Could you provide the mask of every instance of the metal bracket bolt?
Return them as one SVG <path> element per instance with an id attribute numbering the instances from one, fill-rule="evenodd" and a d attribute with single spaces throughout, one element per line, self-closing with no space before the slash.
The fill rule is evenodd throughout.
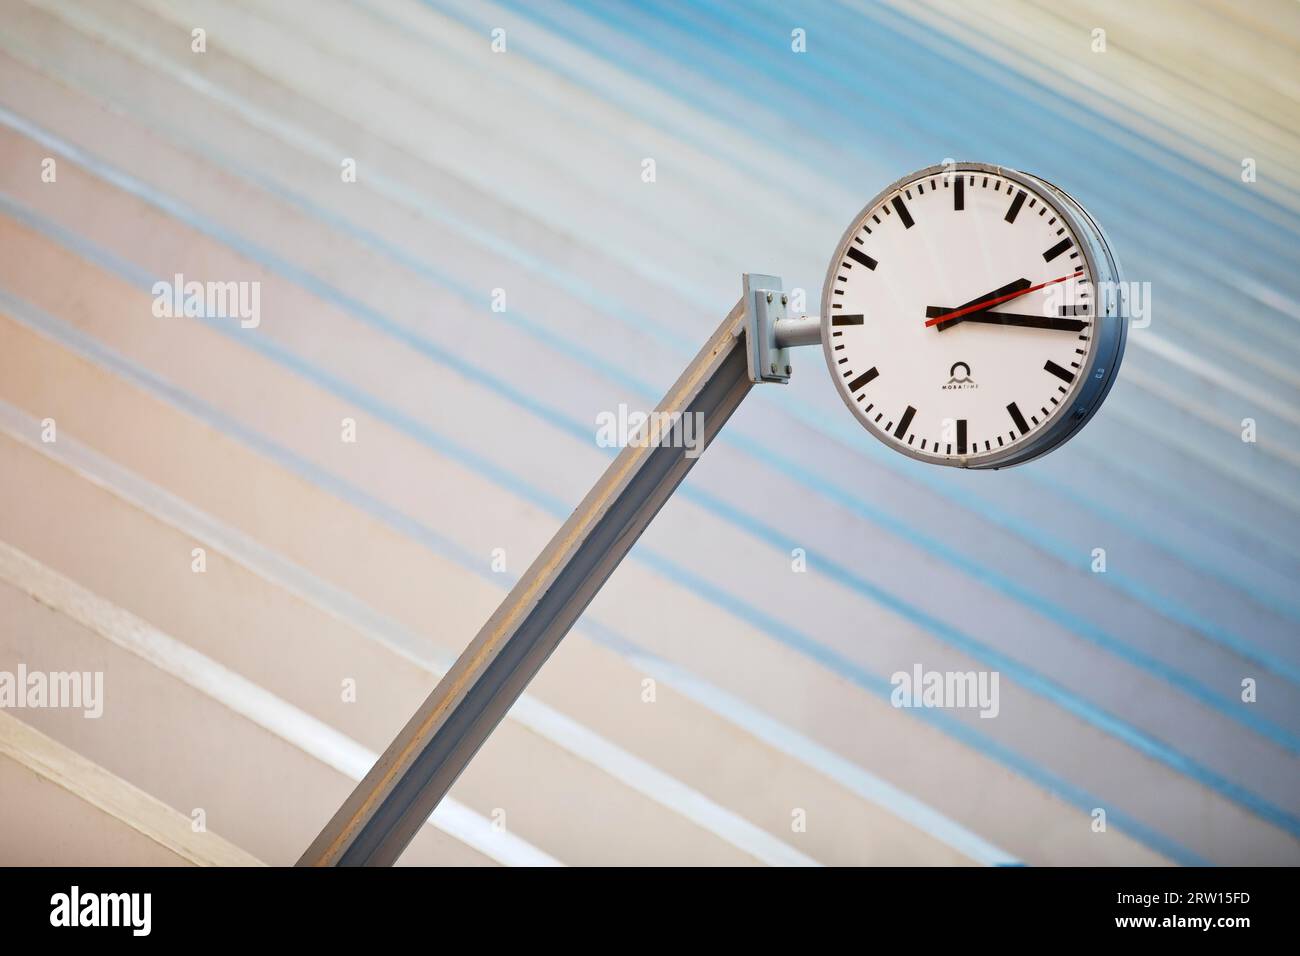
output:
<path id="1" fill-rule="evenodd" d="M 821 340 L 820 319 L 813 317 L 788 318 L 786 311 L 790 298 L 782 289 L 783 282 L 779 277 L 755 274 L 745 274 L 743 298 L 745 314 L 744 329 L 746 333 L 749 376 L 753 383 L 773 382 L 786 383 L 793 372 L 788 351 L 791 347 L 819 344 Z"/>

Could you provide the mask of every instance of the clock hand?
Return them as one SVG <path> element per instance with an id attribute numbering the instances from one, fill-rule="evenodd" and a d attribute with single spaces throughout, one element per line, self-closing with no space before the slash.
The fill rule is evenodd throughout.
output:
<path id="1" fill-rule="evenodd" d="M 977 296 L 969 302 L 964 302 L 956 308 L 941 308 L 940 312 L 956 312 L 958 308 L 965 308 L 969 306 L 977 306 L 986 299 L 995 299 L 1000 295 L 1005 295 L 1009 293 L 1017 293 L 1023 289 L 1030 287 L 1030 281 L 1025 278 L 1018 279 L 988 293 Z M 938 314 L 936 312 L 931 312 L 927 307 L 926 314 L 927 319 Z M 939 327 L 940 332 L 947 328 L 949 324 L 946 320 Z M 956 325 L 962 319 L 953 319 L 951 324 Z"/>
<path id="2" fill-rule="evenodd" d="M 1083 320 L 1055 318 L 1023 314 L 996 312 L 989 309 L 964 315 L 963 321 L 1010 326 L 1078 332 L 1086 328 L 1087 324 Z M 942 317 L 954 310 L 931 306 L 926 309 L 927 317 Z M 950 326 L 944 321 L 938 325 L 939 332 Z"/>
<path id="3" fill-rule="evenodd" d="M 1041 283 L 1023 288 L 1017 289 L 976 302 L 932 318 L 925 322 L 926 327 L 933 326 L 954 321 L 974 312 L 987 310 L 992 306 L 1014 299 L 1054 284 L 1059 283 L 1083 274 L 1081 269 L 1074 273 Z"/>
<path id="4" fill-rule="evenodd" d="M 988 293 L 977 296 L 969 302 L 964 302 L 956 308 L 944 308 L 939 312 L 955 312 L 960 308 L 965 308 L 969 306 L 978 306 L 986 299 L 993 299 L 1009 293 L 1017 293 L 1023 289 L 1030 287 L 1030 281 L 1025 278 L 1018 279 Z M 945 316 L 944 323 L 939 326 L 940 333 L 950 324 L 955 325 L 962 319 L 954 319 L 949 323 Z M 926 314 L 927 319 L 932 319 L 938 312 L 931 312 L 927 307 Z"/>

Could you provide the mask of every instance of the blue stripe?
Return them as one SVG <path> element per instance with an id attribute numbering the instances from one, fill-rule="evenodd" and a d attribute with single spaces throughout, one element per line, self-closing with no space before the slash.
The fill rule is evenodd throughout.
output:
<path id="1" fill-rule="evenodd" d="M 1167 599 L 1133 581 L 1127 593 L 1145 603 L 1149 594 L 1153 596 L 1150 606 L 1184 626 L 1202 630 L 1206 636 L 1251 659 L 1258 664 L 1293 678 L 1300 672 L 1296 670 L 1288 672 L 1286 664 L 1278 664 L 1278 658 L 1264 656 L 1250 649 L 1250 645 L 1229 630 L 1211 622 L 1203 622 L 1194 614 L 1190 614 L 1175 600 Z M 1186 550 L 1167 545 L 1148 536 L 1144 539 L 1162 549 L 1175 560 L 1210 574 L 1227 574 L 1239 590 L 1243 590 L 1261 603 L 1285 615 L 1289 610 L 1295 620 L 1300 621 L 1300 608 L 1292 607 L 1259 590 L 1250 576 L 1236 573 L 1230 561 L 1227 570 L 1210 568 L 1198 559 L 1189 559 Z M 1076 561 L 1073 552 L 1049 548 L 1049 552 L 1071 565 Z M 999 520 L 996 514 L 978 505 L 972 506 L 966 498 L 966 505 L 990 520 Z M 1121 573 L 1115 572 L 1109 576 L 1109 581 L 1121 587 L 1129 583 Z M 547 333 L 539 328 L 544 340 L 563 351 Z M 613 308 L 609 314 L 622 318 L 623 309 Z M 644 322 L 640 327 L 642 331 L 657 327 Z M 602 365 L 605 372 L 617 378 L 617 371 L 610 373 L 608 365 Z M 565 281 L 565 287 L 571 290 L 579 284 Z M 253 181 L 262 181 L 260 176 L 249 175 Z M 536 259 L 531 257 L 530 267 L 536 268 Z M 893 468 L 899 463 L 885 460 Z M 1033 480 L 1043 480 L 1037 476 L 1027 475 Z M 232 168 L 238 168 L 236 164 L 226 163 Z M 457 222 L 456 227 L 460 228 L 465 224 Z M 452 284 L 444 277 L 439 280 Z M 814 417 L 814 428 L 819 425 Z"/>
<path id="2" fill-rule="evenodd" d="M 1300 745 L 1300 739 L 1209 689 L 1079 617 L 929 538 L 860 504 L 851 492 L 738 434 L 724 433 L 723 441 L 743 448 L 750 454 L 836 501 L 853 503 L 858 514 L 888 528 L 918 546 L 972 574 L 998 590 L 1021 601 L 1065 629 L 1166 680 L 1194 697 L 1294 752 Z M 1248 660 L 1300 685 L 1300 668 L 1254 646 L 1231 631 L 1188 611 L 1183 605 L 1114 570 L 1107 574 L 1108 582 L 1178 624 L 1200 632 Z M 368 245 L 407 268 L 447 288 L 471 304 L 479 304 L 480 293 L 367 230 L 354 225 L 230 160 L 225 164 L 284 201 Z M 998 511 L 926 469 L 911 469 L 893 453 L 872 446 L 869 455 L 879 462 L 943 492 L 965 508 L 1008 529 L 1067 566 L 1078 567 L 1075 552 L 1028 523 Z M 658 391 L 592 351 L 555 335 L 551 330 L 515 309 L 499 315 L 498 320 L 515 324 L 551 348 L 653 402 L 659 397 Z M 153 191 L 83 153 L 79 158 L 98 174 L 233 246 L 240 242 L 222 230 L 208 226 Z M 802 422 L 857 446 L 861 444 L 857 428 L 827 424 L 820 412 L 795 400 L 783 404 L 785 410 Z M 473 367 L 377 315 L 386 332 L 413 347 L 434 350 L 440 361 L 452 363 L 465 374 L 473 374 Z M 648 324 L 616 303 L 603 303 L 611 315 L 644 329 Z M 1213 577 L 1214 570 L 1141 534 L 1142 539 Z M 1105 511 L 1099 503 L 1076 494 L 1075 499 L 1134 534 L 1131 524 Z M 575 432 L 570 420 L 553 414 L 552 423 L 586 439 L 591 435 L 581 426 Z M 508 388 L 511 399 L 532 406 L 531 397 Z M 480 377 L 477 381 L 501 393 L 498 380 Z M 51 137 L 49 145 L 74 151 L 70 146 Z M 1300 622 L 1300 608 L 1292 616 Z M 1066 493 L 1054 483 L 1056 493 Z M 295 280 L 304 285 L 313 280 Z"/>
<path id="3" fill-rule="evenodd" d="M 1249 642 L 1224 626 L 1204 620 L 1189 612 L 1175 599 L 1169 598 L 1118 571 L 1111 571 L 1103 583 L 1119 587 L 1132 597 L 1181 625 L 1201 631 L 1208 638 L 1295 682 L 1300 680 L 1300 670 L 1265 652 L 1253 650 Z M 1260 588 L 1256 579 L 1238 569 L 1227 555 L 1220 565 L 1210 565 L 1201 557 L 1167 542 L 1151 532 L 1138 529 L 1132 520 L 1120 520 L 1119 526 L 1160 550 L 1173 560 L 1229 584 L 1263 606 L 1300 624 L 1300 606 Z M 1073 566 L 1078 559 L 1073 551 L 1056 546 L 1050 538 L 1037 532 L 1027 536 L 1022 526 L 972 496 L 951 489 L 950 479 L 926 475 L 927 483 L 975 513 L 1023 536 L 1037 547 Z M 804 407 L 797 400 L 782 404 L 793 415 L 819 431 L 845 438 L 859 451 L 862 437 L 851 429 L 834 429 L 825 427 L 821 412 Z M 1057 492 L 1061 485 L 1031 470 L 1021 473 L 1024 479 Z M 880 457 L 872 448 L 867 454 L 896 470 L 904 470 L 908 464 L 889 460 L 898 457 L 887 452 L 888 458 Z M 604 308 L 611 317 L 627 322 L 627 308 Z M 1076 502 L 1098 511 L 1096 502 L 1075 490 Z M 1200 502 L 1196 509 L 1222 522 L 1223 518 Z M 1151 438 L 1164 443 L 1168 436 L 1156 433 Z M 674 337 L 674 343 L 690 354 L 685 345 Z M 530 10 L 528 14 L 542 21 L 547 19 Z M 543 331 L 547 342 L 554 345 L 555 339 Z M 649 323 L 640 323 L 637 328 L 645 332 Z"/>
<path id="4" fill-rule="evenodd" d="M 785 12 L 766 30 L 751 25 L 752 3 L 741 10 L 698 1 L 687 7 L 655 5 L 653 17 L 643 16 L 639 7 L 576 0 L 568 5 L 642 43 L 658 38 L 655 54 L 676 60 L 681 69 L 673 73 L 641 69 L 628 49 L 610 50 L 607 44 L 587 44 L 590 52 L 608 57 L 618 53 L 620 66 L 691 104 L 702 104 L 714 119 L 738 128 L 749 116 L 720 104 L 712 108 L 694 78 L 709 76 L 730 95 L 765 104 L 774 115 L 812 116 L 806 126 L 835 133 L 828 141 L 846 160 L 863 147 L 878 155 L 882 145 L 901 144 L 899 160 L 912 161 L 938 153 L 916 147 L 918 131 L 931 143 L 963 142 L 1030 168 L 1059 163 L 1062 146 L 1078 149 L 1078 127 L 1085 123 L 1107 135 L 1104 148 L 1088 152 L 1088 162 L 1072 165 L 1076 180 L 1089 182 L 1101 197 L 1114 197 L 1127 188 L 1145 209 L 1159 196 L 1170 236 L 1181 236 L 1180 228 L 1213 229 L 1217 237 L 1227 236 L 1225 257 L 1248 247 L 1253 255 L 1275 257 L 1271 280 L 1286 282 L 1290 262 L 1278 249 L 1295 242 L 1296 232 L 1268 221 L 1275 209 L 1237 182 L 1229 195 L 1234 207 L 1255 208 L 1257 216 L 1230 216 L 1200 198 L 1224 184 L 1174 154 L 1153 137 L 1115 123 L 1090 106 L 1044 89 L 1037 92 L 1038 103 L 1030 103 L 1004 82 L 1009 70 L 1001 64 L 977 78 L 949 74 L 941 79 L 924 66 L 927 55 L 872 11 L 837 18 L 814 39 L 827 54 L 802 58 L 795 69 L 776 72 L 768 57 L 788 53 Z M 1160 157 L 1170 174 L 1167 179 L 1145 177 L 1141 192 L 1116 181 L 1122 170 L 1151 163 L 1127 142 L 1132 141 Z M 506 7 L 570 36 L 578 25 L 571 17 L 559 28 L 551 11 L 519 0 L 502 0 Z M 1161 249 L 1162 258 L 1203 270 L 1210 264 L 1192 261 L 1185 246 L 1169 240 Z M 1045 111 L 1070 117 L 1067 140 L 1039 121 Z M 939 110 L 958 82 L 968 110 Z M 1117 200 L 1105 220 L 1139 221 Z M 1259 232 L 1241 228 L 1247 218 L 1274 233 L 1274 242 L 1265 246 Z M 974 52 L 949 39 L 942 45 L 970 60 Z M 875 77 L 869 99 L 861 94 L 866 77 Z M 443 14 L 467 21 L 467 15 L 445 8 Z M 911 21 L 912 25 L 937 40 L 930 27 Z M 1039 134 L 1028 138 L 1015 131 L 1032 127 Z M 567 72 L 590 89 L 590 79 Z M 890 77 L 906 77 L 906 83 L 890 83 Z M 998 125 L 982 121 L 996 113 Z M 834 16 L 834 6 L 817 12 Z M 560 64 L 548 62 L 548 67 L 564 72 Z M 744 35 L 756 39 L 745 48 Z M 819 83 L 804 77 L 819 74 Z"/>
<path id="5" fill-rule="evenodd" d="M 419 522 L 238 422 L 177 386 L 143 368 L 92 337 L 0 288 L 0 307 L 23 323 L 97 364 L 165 399 L 168 403 L 331 494 L 369 514 L 442 557 L 499 586 L 502 579 L 517 581 L 517 575 L 489 572 L 484 561 Z M 770 619 L 751 606 L 713 589 L 650 550 L 638 545 L 637 558 L 660 573 L 849 680 L 858 687 L 888 701 L 893 689 L 885 680 L 823 648 L 801 632 Z M 923 720 L 1086 812 L 1103 805 L 1100 800 L 944 713 L 923 709 L 908 709 L 907 714 Z M 1107 810 L 1110 820 L 1155 851 L 1183 865 L 1208 865 L 1206 860 L 1121 811 Z M 584 618 L 581 628 L 612 649 L 641 646 L 594 619 Z M 88 261 L 129 278 L 139 270 L 108 252 L 87 245 Z M 232 329 L 223 329 L 232 339 L 248 339 Z M 149 284 L 149 277 L 136 274 L 137 285 Z M 49 233 L 56 236 L 57 225 Z"/>
<path id="6" fill-rule="evenodd" d="M 831 577 L 847 587 L 879 603 L 965 653 L 981 659 L 1007 673 L 1032 692 L 1052 702 L 1127 745 L 1239 803 L 1262 818 L 1300 837 L 1300 820 L 1286 812 L 1011 659 L 853 575 L 829 560 L 820 561 Z M 308 380 L 344 398 L 443 455 L 481 473 L 490 480 L 562 520 L 571 510 L 566 504 L 546 496 L 532 486 L 426 426 L 266 340 L 265 336 L 250 336 L 219 322 L 211 326 L 236 342 L 289 367 Z M 449 366 L 505 396 L 557 428 L 585 442 L 591 441 L 591 429 L 570 421 L 491 376 L 408 333 L 382 315 L 263 249 L 201 222 L 179 203 L 167 201 L 170 214 L 227 243 L 240 253 L 295 282 L 318 297 L 395 336 L 415 350 Z M 24 216 L 29 223 L 89 259 L 110 268 L 143 289 L 151 289 L 154 278 L 6 198 L 4 204 Z M 746 532 L 761 526 L 763 538 L 789 551 L 783 535 L 686 485 L 679 491 L 712 507 L 718 515 Z M 702 594 L 722 594 L 661 557 L 656 559 L 673 568 L 685 586 Z M 648 561 L 654 553 L 638 547 L 637 554 Z M 774 636 L 778 634 L 769 626 L 763 629 Z"/>

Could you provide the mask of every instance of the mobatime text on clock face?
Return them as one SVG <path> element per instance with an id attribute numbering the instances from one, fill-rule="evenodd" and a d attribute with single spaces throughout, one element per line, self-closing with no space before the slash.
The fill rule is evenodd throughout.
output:
<path id="1" fill-rule="evenodd" d="M 1097 283 L 1115 284 L 1120 276 L 1099 229 L 1069 196 L 1039 179 L 997 167 L 965 164 L 920 171 L 892 186 L 863 211 L 844 236 L 829 269 L 823 304 L 824 341 L 828 362 L 841 395 L 862 423 L 885 443 L 922 460 L 968 467 L 995 467 L 1029 459 L 1062 442 L 1090 416 L 1108 389 L 1123 346 L 1123 326 L 1104 302 L 1098 316 Z M 1112 324 L 1098 337 L 1098 318 Z"/>

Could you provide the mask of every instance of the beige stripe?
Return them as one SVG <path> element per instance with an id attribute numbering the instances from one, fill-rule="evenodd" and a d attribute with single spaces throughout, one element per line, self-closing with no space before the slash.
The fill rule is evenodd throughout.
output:
<path id="1" fill-rule="evenodd" d="M 1084 0 L 1070 4 L 1009 0 L 993 4 L 972 4 L 954 0 L 885 0 L 906 15 L 960 40 L 983 56 L 1009 64 L 1041 86 L 1077 98 L 1083 94 L 1090 106 L 1213 172 L 1222 173 L 1226 188 L 1236 180 L 1243 158 L 1256 158 L 1260 176 L 1254 187 L 1292 210 L 1300 210 L 1300 182 L 1291 159 L 1300 151 L 1300 138 L 1296 135 L 1300 90 L 1294 80 L 1296 16 L 1273 18 L 1264 32 L 1256 32 L 1249 22 L 1179 0 L 1146 0 L 1142 3 Z M 1093 30 L 1106 30 L 1106 52 L 1093 51 Z"/>
<path id="2" fill-rule="evenodd" d="M 262 861 L 214 833 L 194 831 L 189 818 L 145 792 L 0 709 L 0 753 L 10 757 L 40 776 L 113 817 L 192 864 L 202 866 L 264 866 Z"/>

